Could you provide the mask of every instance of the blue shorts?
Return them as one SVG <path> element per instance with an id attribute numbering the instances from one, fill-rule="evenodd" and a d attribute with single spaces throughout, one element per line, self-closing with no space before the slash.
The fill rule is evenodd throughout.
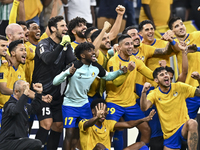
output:
<path id="1" fill-rule="evenodd" d="M 198 110 L 200 106 L 200 97 L 194 96 L 196 97 L 188 98 L 187 97 L 186 102 L 188 110 L 188 114 L 191 119 L 195 119 L 197 115 Z"/>
<path id="2" fill-rule="evenodd" d="M 121 117 L 123 116 L 123 117 L 125 121 L 136 120 L 146 117 L 145 116 L 144 114 L 137 103 L 133 106 L 127 107 L 122 107 L 113 103 L 109 103 L 109 102 L 107 103 L 108 115 L 106 117 L 107 120 L 114 120 L 118 122 Z"/>
<path id="3" fill-rule="evenodd" d="M 181 132 L 184 124 L 169 138 L 164 140 L 164 146 L 165 146 L 172 149 L 180 149 L 181 148 L 181 144 L 182 140 L 185 141 L 187 140 L 182 136 Z"/>
<path id="4" fill-rule="evenodd" d="M 77 107 L 67 106 L 62 105 L 62 109 L 63 121 L 63 127 L 66 128 L 78 128 L 78 124 L 80 120 L 84 119 L 88 119 L 92 118 L 92 114 L 90 106 L 90 103 L 87 103 L 81 107 Z"/>

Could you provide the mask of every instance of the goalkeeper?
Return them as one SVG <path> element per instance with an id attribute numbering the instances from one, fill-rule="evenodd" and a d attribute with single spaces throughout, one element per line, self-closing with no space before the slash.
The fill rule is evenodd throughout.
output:
<path id="1" fill-rule="evenodd" d="M 62 117 L 62 98 L 60 93 L 61 85 L 55 86 L 52 84 L 54 77 L 62 72 L 66 65 L 76 60 L 76 58 L 73 53 L 70 43 L 70 39 L 68 35 L 66 35 L 68 29 L 64 20 L 63 16 L 57 16 L 49 19 L 48 25 L 50 32 L 50 37 L 42 40 L 38 43 L 35 54 L 35 66 L 33 74 L 32 83 L 36 83 L 40 82 L 43 86 L 43 94 L 47 93 L 52 95 L 53 99 L 51 103 L 42 102 L 41 109 L 37 112 L 37 116 L 40 123 L 39 129 L 36 135 L 37 139 L 41 140 L 43 146 L 46 142 L 46 141 L 50 128 L 51 130 L 48 138 L 47 145 L 47 149 L 57 150 L 58 145 L 61 133 L 63 128 Z"/>

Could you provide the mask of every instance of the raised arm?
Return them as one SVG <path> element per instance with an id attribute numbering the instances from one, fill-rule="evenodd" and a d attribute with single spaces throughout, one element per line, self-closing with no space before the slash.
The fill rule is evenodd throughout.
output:
<path id="1" fill-rule="evenodd" d="M 140 107 L 142 111 L 145 111 L 149 109 L 152 104 L 152 102 L 148 100 L 147 101 L 147 97 L 146 92 L 150 89 L 151 85 L 150 83 L 146 82 L 143 87 L 143 88 L 140 100 Z"/>
<path id="2" fill-rule="evenodd" d="M 53 85 L 59 85 L 60 84 L 66 80 L 67 76 L 72 75 L 75 73 L 76 69 L 74 66 L 74 64 L 72 64 L 72 66 L 68 69 L 67 70 L 62 72 L 53 79 Z"/>
<path id="3" fill-rule="evenodd" d="M 53 17 L 57 16 L 57 11 L 59 10 L 57 10 L 59 2 L 57 1 L 59 0 L 53 0 L 53 4 L 52 11 L 50 17 L 50 19 Z M 49 38 L 50 35 L 50 32 L 48 26 L 47 26 L 45 31 Z M 46 1 L 45 4 L 46 5 L 52 0 L 44 0 Z"/>
<path id="4" fill-rule="evenodd" d="M 102 31 L 100 33 L 93 42 L 93 44 L 95 47 L 95 52 L 97 59 L 99 55 L 99 48 L 101 44 L 103 36 L 105 35 L 106 31 L 110 28 L 111 24 L 109 22 L 105 21 L 104 24 Z"/>
<path id="5" fill-rule="evenodd" d="M 173 40 L 174 35 L 173 31 L 169 30 L 162 36 L 162 37 L 161 39 L 169 42 L 166 46 L 165 48 L 157 48 L 154 53 L 153 56 L 154 57 L 162 57 L 164 55 L 169 55 L 173 53 L 171 52 L 175 52 L 175 53 L 180 51 L 180 49 L 178 45 L 178 43 Z"/>
<path id="6" fill-rule="evenodd" d="M 121 25 L 124 13 L 125 13 L 125 7 L 121 5 L 118 5 L 116 9 L 116 11 L 118 14 L 114 24 L 111 29 L 109 33 L 109 38 L 111 41 L 116 38 L 120 30 Z"/>
<path id="7" fill-rule="evenodd" d="M 104 118 L 105 118 L 106 104 L 102 103 L 99 103 L 96 107 L 95 105 L 96 115 L 97 116 L 95 116 L 84 123 L 83 128 L 85 130 L 90 127 L 94 125 L 99 119 Z"/>
<path id="8" fill-rule="evenodd" d="M 21 1 L 15 0 L 13 2 L 13 3 L 10 13 L 9 20 L 9 24 L 14 23 L 16 23 L 17 16 L 17 12 L 20 2 Z"/>
<path id="9" fill-rule="evenodd" d="M 144 122 L 148 122 L 148 121 L 152 120 L 152 119 L 155 114 L 156 113 L 154 109 L 153 109 L 147 117 L 141 119 L 135 120 L 124 122 L 117 122 L 114 127 L 114 130 L 118 130 L 123 129 L 132 128 L 139 125 L 140 124 Z"/>
<path id="10" fill-rule="evenodd" d="M 180 75 L 178 77 L 177 81 L 184 82 L 185 82 L 188 72 L 188 65 L 187 50 L 187 46 L 185 42 L 180 42 L 179 46 L 178 44 L 179 47 L 182 51 L 182 71 Z"/>

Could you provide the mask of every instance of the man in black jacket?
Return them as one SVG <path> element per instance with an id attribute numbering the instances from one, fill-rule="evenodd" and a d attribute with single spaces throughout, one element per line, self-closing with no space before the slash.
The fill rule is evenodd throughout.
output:
<path id="1" fill-rule="evenodd" d="M 30 114 L 36 113 L 37 109 L 40 108 L 40 107 L 42 100 L 42 94 L 43 88 L 41 83 L 39 83 L 33 84 L 33 87 L 36 92 L 35 97 L 31 104 L 27 103 L 30 90 L 29 89 L 29 85 L 26 81 L 22 80 L 18 80 L 14 83 L 13 90 L 13 95 L 11 95 L 10 99 L 6 102 L 3 108 L 2 123 L 1 131 L 0 136 L 0 150 L 37 150 L 41 148 L 42 144 L 40 140 L 36 139 L 32 139 L 28 138 L 28 119 Z M 52 97 L 47 98 L 42 101 L 44 101 L 48 103 L 50 103 L 52 99 Z"/>

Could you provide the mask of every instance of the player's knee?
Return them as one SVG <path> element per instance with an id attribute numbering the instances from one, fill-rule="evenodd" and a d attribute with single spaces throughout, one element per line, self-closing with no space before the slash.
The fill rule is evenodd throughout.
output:
<path id="1" fill-rule="evenodd" d="M 72 139 L 74 136 L 74 130 L 71 130 L 71 128 L 67 128 L 69 129 L 66 129 L 66 139 L 68 140 L 72 140 Z"/>
<path id="2" fill-rule="evenodd" d="M 49 120 L 43 120 L 40 122 L 40 126 L 47 130 L 50 130 L 51 129 L 52 121 L 53 123 L 52 119 L 47 119 Z"/>
<path id="3" fill-rule="evenodd" d="M 192 131 L 196 131 L 198 126 L 198 124 L 196 120 L 192 119 L 188 120 L 188 124 L 187 122 L 188 126 L 188 130 Z"/>
<path id="4" fill-rule="evenodd" d="M 52 125 L 51 129 L 54 131 L 58 132 L 62 132 L 63 130 L 63 123 L 61 122 L 54 122 Z"/>

